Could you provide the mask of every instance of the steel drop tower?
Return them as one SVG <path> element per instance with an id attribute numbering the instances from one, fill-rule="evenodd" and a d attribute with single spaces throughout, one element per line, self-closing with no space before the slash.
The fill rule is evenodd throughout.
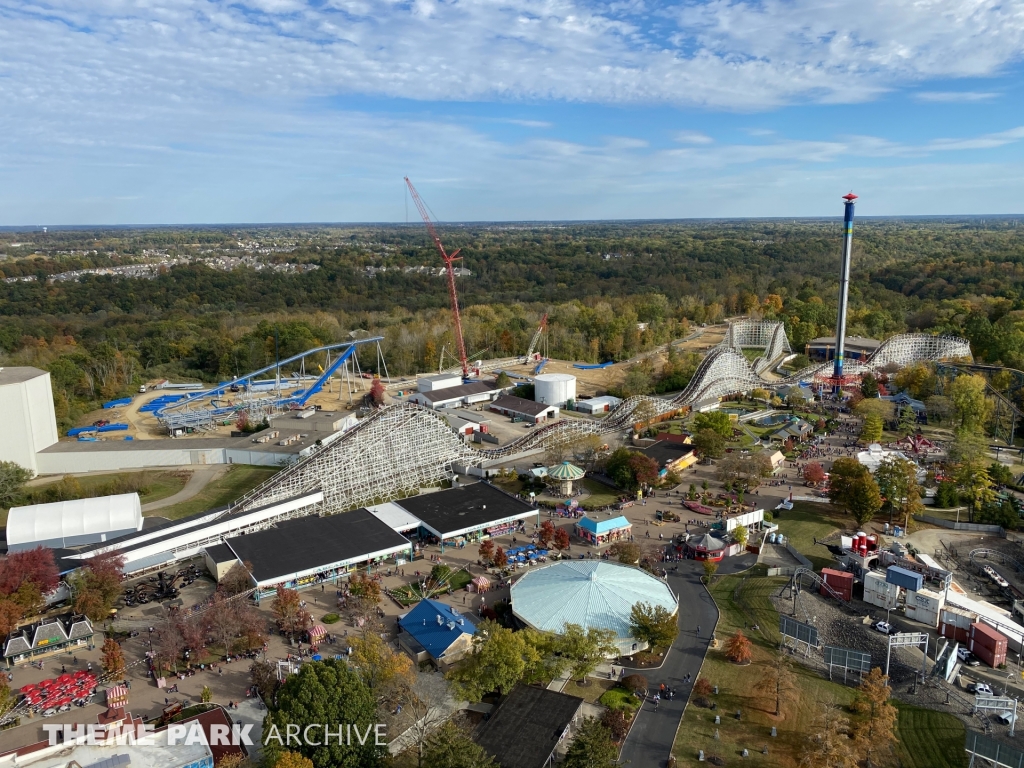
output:
<path id="1" fill-rule="evenodd" d="M 840 390 L 843 378 L 844 357 L 848 299 L 852 246 L 852 236 L 855 201 L 858 197 L 851 192 L 843 197 L 845 203 L 842 258 L 835 352 L 833 377 L 836 391 Z"/>

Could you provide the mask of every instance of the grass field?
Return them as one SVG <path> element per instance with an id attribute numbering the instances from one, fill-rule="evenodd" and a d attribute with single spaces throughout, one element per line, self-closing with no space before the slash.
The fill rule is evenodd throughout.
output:
<path id="1" fill-rule="evenodd" d="M 833 558 L 826 546 L 814 543 L 815 539 L 821 540 L 839 528 L 848 528 L 854 525 L 854 521 L 836 510 L 826 503 L 794 502 L 794 510 L 776 512 L 775 522 L 779 524 L 779 530 L 789 539 L 792 546 L 807 557 L 817 568 L 826 567 L 832 564 Z"/>
<path id="2" fill-rule="evenodd" d="M 896 702 L 899 711 L 898 732 L 900 741 L 898 752 L 902 768 L 967 768 L 969 762 L 964 747 L 966 729 L 962 722 L 950 714 L 921 708 Z"/>
<path id="3" fill-rule="evenodd" d="M 797 765 L 822 701 L 832 701 L 845 708 L 855 697 L 855 689 L 831 682 L 799 664 L 793 665 L 799 691 L 783 708 L 782 717 L 774 717 L 774 700 L 753 690 L 767 666 L 777 660 L 778 617 L 769 596 L 783 585 L 785 579 L 765 577 L 762 565 L 742 574 L 717 579 L 710 589 L 722 613 L 715 635 L 721 643 L 740 629 L 752 640 L 753 664 L 739 667 L 726 660 L 722 648 L 710 650 L 700 675 L 719 687 L 719 695 L 711 697 L 718 707 L 714 712 L 688 704 L 673 750 L 680 765 L 698 766 L 697 750 L 704 750 L 705 756 L 718 755 L 728 763 L 781 768 Z M 903 766 L 914 767 L 961 768 L 964 726 L 950 714 L 901 706 L 899 729 Z M 749 750 L 749 758 L 739 758 L 744 747 Z M 777 738 L 770 738 L 771 727 L 777 727 Z M 715 715 L 721 716 L 721 724 L 714 724 Z M 769 755 L 762 754 L 762 747 L 767 744 Z M 740 721 L 734 717 L 737 709 L 742 713 Z"/>
<path id="4" fill-rule="evenodd" d="M 584 502 L 589 506 L 593 506 L 612 505 L 616 503 L 619 497 L 620 493 L 613 488 L 590 478 L 584 478 L 582 481 L 584 487 L 591 494 Z"/>
<path id="5" fill-rule="evenodd" d="M 177 519 L 227 505 L 278 472 L 281 468 L 243 465 L 233 465 L 222 477 L 208 484 L 192 499 L 153 511 L 153 515 L 173 519 Z"/>
<path id="6" fill-rule="evenodd" d="M 162 470 L 144 470 L 140 472 L 130 472 L 94 475 L 74 478 L 85 497 L 92 495 L 106 495 L 106 486 L 114 486 L 120 482 L 142 483 L 145 492 L 140 492 L 141 503 L 144 504 L 170 497 L 182 489 L 188 480 L 189 474 L 186 470 L 182 472 Z M 46 499 L 43 495 L 47 488 L 60 482 L 64 478 L 58 477 L 47 482 L 25 488 L 27 497 L 23 504 L 45 503 Z M 8 509 L 0 509 L 0 526 L 6 526 Z"/>

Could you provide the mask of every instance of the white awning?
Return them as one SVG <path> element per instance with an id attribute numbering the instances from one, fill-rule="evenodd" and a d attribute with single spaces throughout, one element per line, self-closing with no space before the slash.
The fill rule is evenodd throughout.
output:
<path id="1" fill-rule="evenodd" d="M 8 519 L 7 538 L 9 549 L 23 549 L 44 543 L 50 546 L 63 546 L 90 541 L 103 541 L 105 536 L 112 533 L 122 534 L 142 529 L 141 503 L 137 493 L 132 493 L 11 508 Z"/>
<path id="2" fill-rule="evenodd" d="M 415 529 L 421 525 L 421 521 L 399 505 L 392 502 L 387 502 L 381 504 L 370 506 L 366 508 L 373 515 L 397 532 L 403 532 Z"/>

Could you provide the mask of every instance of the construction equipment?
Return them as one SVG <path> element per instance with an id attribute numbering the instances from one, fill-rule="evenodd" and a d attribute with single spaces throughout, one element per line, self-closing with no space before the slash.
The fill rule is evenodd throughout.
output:
<path id="1" fill-rule="evenodd" d="M 468 378 L 469 372 L 460 316 L 453 263 L 461 258 L 458 255 L 462 249 L 457 249 L 450 254 L 446 252 L 437 233 L 426 207 L 409 178 L 405 176 L 405 180 L 413 200 L 427 228 L 430 235 L 446 266 L 451 306 L 454 324 L 454 332 L 463 379 Z"/>
<path id="2" fill-rule="evenodd" d="M 547 324 L 548 315 L 545 313 L 541 320 L 538 328 L 531 341 L 523 362 L 526 363 L 530 361 Z"/>

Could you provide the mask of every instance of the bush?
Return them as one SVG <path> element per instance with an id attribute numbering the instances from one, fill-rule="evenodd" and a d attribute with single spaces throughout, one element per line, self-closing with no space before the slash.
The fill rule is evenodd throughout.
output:
<path id="1" fill-rule="evenodd" d="M 630 718 L 624 710 L 620 709 L 609 709 L 604 712 L 601 719 L 601 723 L 611 731 L 613 741 L 620 743 L 624 740 L 629 730 Z"/>
<path id="2" fill-rule="evenodd" d="M 695 694 L 702 696 L 707 696 L 712 694 L 713 690 L 713 685 L 707 679 L 702 677 L 695 682 L 693 690 Z"/>
<path id="3" fill-rule="evenodd" d="M 647 690 L 648 686 L 648 681 L 645 676 L 638 674 L 633 674 L 624 678 L 621 682 L 622 686 L 631 692 L 639 692 Z"/>
<path id="4" fill-rule="evenodd" d="M 711 705 L 711 701 L 705 697 L 701 696 L 694 699 L 694 705 L 701 708 L 705 708 L 710 709 Z"/>
<path id="5" fill-rule="evenodd" d="M 332 624 L 336 623 L 340 620 L 340 616 L 335 613 L 328 613 L 323 616 L 322 620 L 321 620 L 323 624 Z"/>

